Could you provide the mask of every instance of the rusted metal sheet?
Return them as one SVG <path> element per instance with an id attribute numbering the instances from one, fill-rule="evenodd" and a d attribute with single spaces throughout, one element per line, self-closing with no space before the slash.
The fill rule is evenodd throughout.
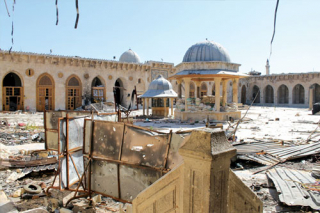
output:
<path id="1" fill-rule="evenodd" d="M 237 149 L 237 154 L 244 154 L 259 153 L 267 151 L 265 150 L 284 148 L 285 146 L 278 144 L 274 142 L 260 141 L 262 142 L 255 142 L 238 144 L 234 144 L 233 147 Z"/>
<path id="2" fill-rule="evenodd" d="M 70 154 L 68 165 L 69 163 L 69 168 L 67 167 L 67 163 L 66 156 L 61 158 L 61 174 L 60 172 L 61 178 L 61 188 L 66 188 L 67 185 L 70 186 L 79 181 L 84 171 L 83 160 L 83 155 L 82 150 L 80 150 L 76 152 Z M 69 181 L 66 180 L 69 179 Z"/>
<path id="3" fill-rule="evenodd" d="M 47 130 L 46 133 L 46 141 L 47 141 L 46 145 L 46 149 L 53 150 L 58 150 L 58 140 L 59 134 L 57 130 Z"/>
<path id="4" fill-rule="evenodd" d="M 92 151 L 93 149 L 93 156 L 107 158 L 105 159 L 119 160 L 120 153 L 123 137 L 124 125 L 123 123 L 119 123 L 103 121 L 95 121 L 94 125 L 93 136 Z"/>
<path id="5" fill-rule="evenodd" d="M 67 129 L 66 124 L 66 119 L 60 118 L 57 120 L 59 121 L 58 125 L 59 131 L 59 140 L 58 138 L 59 144 L 59 154 L 62 153 L 66 150 L 66 133 Z"/>
<path id="6" fill-rule="evenodd" d="M 46 120 L 46 127 L 47 129 L 51 129 L 58 130 L 58 119 L 62 117 L 65 117 L 66 116 L 66 112 L 60 111 L 47 111 L 45 116 Z"/>
<path id="7" fill-rule="evenodd" d="M 145 130 L 131 126 L 126 125 L 125 128 L 123 148 L 121 159 L 121 161 L 128 162 L 135 164 L 149 166 L 159 168 L 163 168 L 165 159 L 167 157 L 166 154 L 167 145 L 168 145 L 169 134 L 162 134 L 150 131 Z"/>
<path id="8" fill-rule="evenodd" d="M 118 177 L 117 164 L 101 160 L 93 160 L 92 165 L 91 163 L 92 168 L 91 183 L 91 189 L 96 192 L 112 196 L 113 197 L 119 198 L 118 185 Z"/>
<path id="9" fill-rule="evenodd" d="M 42 165 L 54 164 L 57 163 L 57 159 L 54 157 L 49 157 L 51 158 L 46 158 L 31 160 L 15 160 L 5 159 L 1 159 L 0 164 L 1 166 L 14 167 L 32 167 Z"/>
<path id="10" fill-rule="evenodd" d="M 168 169 L 172 169 L 174 168 L 182 162 L 183 162 L 183 159 L 178 152 L 178 150 L 187 136 L 188 138 L 190 134 L 180 134 L 172 133 L 169 152 L 167 162 L 166 168 Z"/>
<path id="11" fill-rule="evenodd" d="M 279 168 L 272 169 L 267 172 L 267 175 L 273 182 L 279 195 L 280 201 L 290 206 L 309 206 L 313 209 L 318 210 L 320 209 L 320 195 L 318 191 L 308 190 L 309 186 L 311 186 L 316 183 L 316 179 L 313 178 L 309 172 L 302 171 L 289 169 L 278 167 Z"/>
<path id="12" fill-rule="evenodd" d="M 161 177 L 161 172 L 159 171 L 148 169 L 135 168 L 128 166 L 124 165 L 120 165 L 119 174 L 120 172 L 120 189 L 121 199 L 126 200 L 131 202 L 138 194 L 152 184 Z"/>
<path id="13" fill-rule="evenodd" d="M 91 145 L 92 133 L 92 122 L 93 124 L 92 120 L 88 119 L 85 119 L 84 124 L 84 138 L 83 153 L 85 154 L 89 154 Z"/>

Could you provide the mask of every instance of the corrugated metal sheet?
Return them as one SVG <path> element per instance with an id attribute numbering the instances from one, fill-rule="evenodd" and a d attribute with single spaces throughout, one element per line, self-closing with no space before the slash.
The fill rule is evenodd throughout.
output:
<path id="1" fill-rule="evenodd" d="M 289 169 L 281 168 L 276 168 L 268 171 L 267 176 L 272 180 L 275 185 L 277 192 L 279 192 L 279 197 L 280 201 L 290 206 L 308 206 L 316 210 L 320 210 L 320 194 L 316 191 L 308 190 L 304 188 L 302 184 L 313 184 L 317 181 L 311 175 L 310 173 L 303 171 Z"/>
<path id="2" fill-rule="evenodd" d="M 246 160 L 250 160 L 256 162 L 266 165 L 273 165 L 283 161 L 292 159 L 299 158 L 315 154 L 320 153 L 320 143 L 310 144 L 290 147 L 286 147 L 272 142 L 256 142 L 252 143 L 246 143 L 233 146 L 237 149 L 238 159 Z"/>
<path id="3" fill-rule="evenodd" d="M 298 158 L 315 154 L 320 153 L 320 143 L 315 143 L 313 144 L 302 145 L 298 146 L 285 148 L 279 149 L 272 149 L 265 151 L 267 153 L 281 159 L 282 160 L 286 160 Z"/>

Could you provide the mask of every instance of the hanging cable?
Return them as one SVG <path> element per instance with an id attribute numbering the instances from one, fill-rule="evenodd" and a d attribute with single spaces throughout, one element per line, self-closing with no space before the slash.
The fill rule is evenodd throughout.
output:
<path id="1" fill-rule="evenodd" d="M 10 14 L 7 6 L 6 0 L 4 0 L 4 1 L 8 15 L 10 18 Z"/>
<path id="2" fill-rule="evenodd" d="M 77 15 L 75 25 L 75 29 L 77 29 L 78 22 L 79 18 L 79 11 L 78 4 L 78 0 L 76 0 L 76 5 Z"/>
<path id="3" fill-rule="evenodd" d="M 274 18 L 274 28 L 272 37 L 270 45 L 270 52 L 269 61 L 272 53 L 272 45 L 274 38 L 276 30 L 276 25 L 277 13 L 279 2 L 279 0 L 277 0 L 275 11 Z"/>
<path id="4" fill-rule="evenodd" d="M 59 19 L 58 6 L 58 0 L 55 1 L 56 9 L 56 25 L 58 25 Z"/>

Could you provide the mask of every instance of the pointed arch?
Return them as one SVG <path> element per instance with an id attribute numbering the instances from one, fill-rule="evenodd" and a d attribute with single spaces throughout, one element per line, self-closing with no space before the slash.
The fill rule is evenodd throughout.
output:
<path id="1" fill-rule="evenodd" d="M 297 84 L 293 89 L 293 104 L 304 104 L 305 102 L 305 92 L 304 88 L 301 84 Z"/>
<path id="2" fill-rule="evenodd" d="M 254 103 L 260 103 L 260 88 L 256 85 L 254 85 L 252 91 L 252 100 L 254 100 Z"/>
<path id="3" fill-rule="evenodd" d="M 3 91 L 2 98 L 3 110 L 6 111 L 10 111 L 23 110 L 24 108 L 24 95 L 23 78 L 19 75 L 21 74 L 14 72 L 16 71 L 9 71 L 4 77 L 2 81 L 2 93 Z"/>
<path id="4" fill-rule="evenodd" d="M 265 103 L 274 103 L 274 90 L 272 86 L 268 85 L 267 85 L 264 90 L 265 98 Z"/>
<path id="5" fill-rule="evenodd" d="M 46 73 L 43 73 L 38 77 L 36 85 L 36 107 L 37 111 L 54 110 L 54 109 L 55 103 L 54 105 L 55 99 L 55 83 L 53 78 L 50 74 Z"/>
<path id="6" fill-rule="evenodd" d="M 278 88 L 278 104 L 288 104 L 289 102 L 289 91 L 287 86 L 283 84 Z"/>
<path id="7" fill-rule="evenodd" d="M 82 85 L 81 81 L 79 77 L 73 74 L 74 75 L 70 75 L 66 81 L 66 109 L 69 110 L 74 110 L 82 105 Z"/>
<path id="8" fill-rule="evenodd" d="M 98 75 L 92 80 L 91 87 L 92 98 L 91 102 L 94 103 L 102 102 L 106 101 L 106 86 L 105 81 L 102 77 Z"/>

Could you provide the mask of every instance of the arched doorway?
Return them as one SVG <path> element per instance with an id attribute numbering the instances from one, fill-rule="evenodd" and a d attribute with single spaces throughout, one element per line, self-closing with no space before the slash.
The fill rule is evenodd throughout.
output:
<path id="1" fill-rule="evenodd" d="M 252 100 L 254 100 L 254 103 L 260 103 L 260 90 L 258 86 L 254 85 L 252 92 Z"/>
<path id="2" fill-rule="evenodd" d="M 16 73 L 10 72 L 4 77 L 3 82 L 3 90 L 2 88 L 3 93 L 3 97 L 2 101 L 3 105 L 3 110 L 6 111 L 10 111 L 23 110 L 24 108 L 24 103 L 23 96 L 24 98 L 22 82 L 20 78 Z"/>
<path id="3" fill-rule="evenodd" d="M 125 98 L 123 94 L 123 91 L 124 89 L 122 80 L 119 78 L 118 78 L 115 83 L 114 87 L 114 91 L 115 101 L 116 105 L 119 105 L 124 106 L 124 98 Z"/>
<path id="4" fill-rule="evenodd" d="M 272 87 L 273 86 L 267 85 L 265 89 L 265 103 L 274 103 L 274 91 Z"/>
<path id="5" fill-rule="evenodd" d="M 289 91 L 287 86 L 283 84 L 284 85 L 281 85 L 278 89 L 278 104 L 288 104 L 289 102 Z"/>
<path id="6" fill-rule="evenodd" d="M 305 102 L 305 92 L 304 88 L 301 84 L 297 84 L 293 89 L 293 103 L 296 104 L 304 104 Z"/>
<path id="7" fill-rule="evenodd" d="M 227 85 L 227 103 L 232 103 L 233 101 L 233 84 L 232 80 L 228 80 Z"/>
<path id="8" fill-rule="evenodd" d="M 67 79 L 66 83 L 67 87 L 66 88 L 66 109 L 69 110 L 74 110 L 82 105 L 82 88 L 80 79 L 75 75 L 72 75 Z"/>
<path id="9" fill-rule="evenodd" d="M 95 77 L 92 82 L 91 88 L 92 94 L 91 102 L 93 103 L 97 103 L 104 102 L 106 100 L 105 93 L 105 86 L 103 80 L 99 77 Z"/>
<path id="10" fill-rule="evenodd" d="M 190 87 L 189 94 L 190 99 L 191 98 L 195 98 L 195 86 L 194 82 L 190 82 L 189 89 Z"/>
<path id="11" fill-rule="evenodd" d="M 201 85 L 200 92 L 201 90 L 200 94 L 202 99 L 203 96 L 207 96 L 207 85 L 204 81 Z"/>
<path id="12" fill-rule="evenodd" d="M 247 86 L 243 85 L 241 91 L 241 103 L 244 104 L 246 103 L 246 87 Z"/>
<path id="13" fill-rule="evenodd" d="M 313 103 L 315 103 L 320 102 L 320 85 L 316 83 L 314 84 L 313 85 L 314 90 L 313 97 Z"/>
<path id="14" fill-rule="evenodd" d="M 37 100 L 36 105 L 37 111 L 54 110 L 54 102 L 55 98 L 54 93 L 54 81 L 52 77 L 48 74 L 45 73 L 45 74 L 40 75 L 37 80 L 36 90 L 37 94 Z"/>

